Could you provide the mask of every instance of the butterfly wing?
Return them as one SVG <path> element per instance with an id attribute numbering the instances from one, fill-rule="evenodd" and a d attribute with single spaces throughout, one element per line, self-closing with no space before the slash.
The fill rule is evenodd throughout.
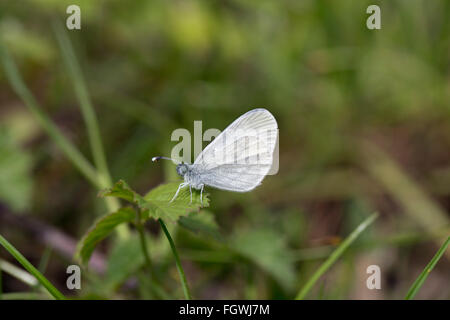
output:
<path id="1" fill-rule="evenodd" d="M 209 144 L 199 155 L 192 166 L 198 176 L 200 181 L 206 185 L 221 189 L 240 192 L 250 191 L 259 185 L 272 167 L 274 150 L 278 139 L 278 128 L 276 120 L 270 112 L 265 109 L 255 109 L 246 113 L 237 119 L 232 123 Z"/>

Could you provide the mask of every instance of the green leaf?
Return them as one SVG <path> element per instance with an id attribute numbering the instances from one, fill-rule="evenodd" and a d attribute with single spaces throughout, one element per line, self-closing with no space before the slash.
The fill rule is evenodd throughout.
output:
<path id="1" fill-rule="evenodd" d="M 433 269 L 442 256 L 446 251 L 450 243 L 450 237 L 447 238 L 447 239 L 432 259 L 419 276 L 415 281 L 409 290 L 405 298 L 407 300 L 413 299 L 422 286 L 429 274 Z"/>
<path id="2" fill-rule="evenodd" d="M 192 189 L 192 203 L 191 201 L 189 188 L 185 188 L 180 191 L 176 199 L 172 202 L 170 202 L 179 187 L 179 182 L 163 184 L 153 189 L 143 197 L 130 188 L 123 180 L 119 180 L 114 186 L 99 193 L 99 196 L 105 197 L 108 196 L 116 197 L 127 201 L 139 207 L 143 212 L 142 217 L 144 220 L 149 218 L 160 219 L 158 218 L 168 219 L 172 221 L 177 221 L 179 217 L 193 211 L 199 210 L 202 206 L 200 199 L 200 191 Z M 206 194 L 203 194 L 203 207 L 209 206 L 209 200 Z"/>
<path id="3" fill-rule="evenodd" d="M 102 282 L 106 289 L 105 292 L 109 292 L 110 290 L 115 288 L 122 283 L 132 274 L 138 270 L 144 263 L 144 258 L 140 244 L 139 239 L 136 235 L 132 235 L 130 238 L 123 241 L 117 241 L 110 252 L 107 263 L 107 270 L 104 278 Z"/>
<path id="4" fill-rule="evenodd" d="M 181 216 L 178 221 L 179 225 L 196 234 L 205 235 L 214 239 L 218 241 L 224 241 L 223 237 L 219 231 L 219 227 L 216 222 L 214 216 L 211 212 L 204 210 L 199 211 L 201 212 L 192 212 L 185 216 Z"/>
<path id="5" fill-rule="evenodd" d="M 163 218 L 168 218 L 169 220 L 176 221 L 180 216 L 185 215 L 190 212 L 199 210 L 202 206 L 200 199 L 200 191 L 192 189 L 192 203 L 190 200 L 190 192 L 188 187 L 181 190 L 180 191 L 176 199 L 172 202 L 170 202 L 177 190 L 180 183 L 174 182 L 176 183 L 169 183 L 158 186 L 146 194 L 144 198 L 146 202 L 145 208 L 150 209 L 150 216 L 156 219 Z M 209 204 L 209 200 L 206 194 L 203 194 L 203 207 L 207 207 Z"/>
<path id="6" fill-rule="evenodd" d="M 113 187 L 100 191 L 98 195 L 100 197 L 114 197 L 119 198 L 131 203 L 139 206 L 144 205 L 144 201 L 142 197 L 130 188 L 126 182 L 120 179 Z"/>
<path id="7" fill-rule="evenodd" d="M 124 207 L 115 212 L 106 215 L 97 220 L 88 232 L 84 236 L 79 243 L 77 250 L 76 256 L 84 265 L 88 262 L 91 255 L 93 251 L 99 242 L 105 238 L 119 225 L 123 223 L 127 223 L 135 220 L 136 216 L 136 213 L 134 209 L 129 207 Z"/>
<path id="8" fill-rule="evenodd" d="M 283 238 L 283 236 L 270 229 L 257 229 L 243 232 L 235 236 L 231 242 L 231 246 L 236 252 L 249 259 L 258 265 L 264 270 L 270 274 L 286 289 L 292 289 L 296 278 L 292 255 Z"/>
<path id="9" fill-rule="evenodd" d="M 14 142 L 12 138 L 4 128 L 0 127 L 0 199 L 10 206 L 13 210 L 22 211 L 28 208 L 30 203 L 32 192 L 31 165 L 31 155 L 23 150 L 20 149 Z"/>

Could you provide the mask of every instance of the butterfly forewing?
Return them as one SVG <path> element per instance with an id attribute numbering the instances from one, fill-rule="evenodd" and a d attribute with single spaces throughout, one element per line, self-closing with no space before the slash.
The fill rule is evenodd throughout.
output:
<path id="1" fill-rule="evenodd" d="M 276 121 L 272 114 L 268 111 L 264 109 L 255 109 L 246 113 L 237 119 L 231 124 L 212 142 L 199 155 L 195 161 L 193 167 L 201 182 L 207 185 L 221 189 L 242 192 L 249 191 L 259 185 L 272 166 L 274 149 L 278 138 L 278 129 Z"/>

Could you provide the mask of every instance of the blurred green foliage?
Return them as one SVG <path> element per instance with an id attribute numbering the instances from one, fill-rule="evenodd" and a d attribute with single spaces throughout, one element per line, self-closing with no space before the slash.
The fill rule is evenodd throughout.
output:
<path id="1" fill-rule="evenodd" d="M 22 150 L 14 140 L 10 133 L 4 128 L 0 127 L 0 154 L 2 155 L 0 158 L 0 198 L 8 204 L 14 210 L 23 211 L 29 208 L 31 198 L 32 184 L 31 169 L 32 165 L 31 160 L 31 155 L 26 150 Z"/>
<path id="2" fill-rule="evenodd" d="M 266 107 L 276 116 L 280 129 L 280 172 L 266 178 L 260 188 L 244 195 L 210 189 L 211 211 L 217 223 L 207 220 L 188 225 L 195 235 L 174 224 L 167 225 L 176 238 L 194 296 L 200 298 L 291 298 L 330 250 L 365 217 L 376 209 L 381 215 L 372 232 L 363 235 L 321 283 L 320 293 L 312 293 L 323 298 L 401 298 L 434 253 L 442 236 L 448 235 L 450 199 L 450 2 L 445 0 L 339 1 L 326 0 L 284 1 L 255 0 L 107 1 L 26 0 L 0 2 L 0 41 L 11 51 L 25 81 L 44 110 L 64 133 L 86 156 L 90 153 L 88 137 L 71 80 L 50 23 L 53 19 L 65 20 L 69 3 L 81 6 L 82 30 L 68 31 L 93 101 L 113 181 L 124 179 L 142 195 L 160 183 L 178 181 L 173 164 L 152 164 L 151 156 L 168 155 L 175 144 L 169 137 L 175 128 L 193 129 L 193 120 L 203 120 L 203 130 L 210 128 L 224 129 L 234 118 L 255 107 Z M 0 163 L 0 201 L 16 214 L 25 212 L 57 228 L 79 240 L 96 218 L 106 212 L 96 193 L 40 128 L 18 99 L 0 68 L 0 128 Z M 155 297 L 142 269 L 134 234 L 125 244 L 114 240 L 99 249 L 108 256 L 106 276 L 92 273 L 80 296 L 88 298 Z M 149 222 L 149 247 L 159 283 L 176 298 L 182 296 L 169 249 L 158 228 Z M 441 286 L 450 280 L 446 258 L 429 278 L 430 285 L 417 295 L 423 298 L 449 298 L 450 290 Z M 12 233 L 19 248 L 34 256 L 42 249 L 30 240 L 27 231 L 0 222 L 0 232 Z M 380 264 L 384 275 L 383 292 L 367 292 L 365 268 L 370 264 Z M 379 4 L 382 12 L 382 30 L 366 29 L 367 5 Z M 67 259 L 52 259 L 49 279 L 62 279 Z M 137 277 L 140 284 L 137 290 L 129 276 Z M 400 242 L 402 234 L 417 235 Z M 211 226 L 220 225 L 220 238 Z"/>

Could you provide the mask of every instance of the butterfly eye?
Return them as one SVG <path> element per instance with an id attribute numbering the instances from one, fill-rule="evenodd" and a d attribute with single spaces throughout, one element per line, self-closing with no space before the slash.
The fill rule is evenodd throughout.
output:
<path id="1" fill-rule="evenodd" d="M 183 177 L 187 172 L 188 170 L 187 166 L 183 164 L 179 164 L 176 169 L 178 174 Z"/>

